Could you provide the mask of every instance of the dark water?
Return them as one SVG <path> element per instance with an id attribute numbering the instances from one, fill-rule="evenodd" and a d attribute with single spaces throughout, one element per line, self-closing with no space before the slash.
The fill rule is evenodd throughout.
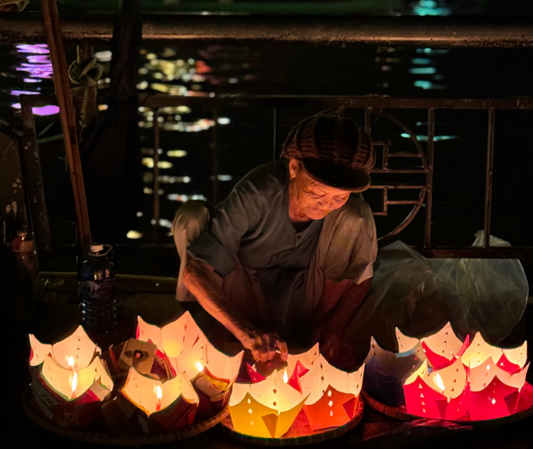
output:
<path id="1" fill-rule="evenodd" d="M 268 94 L 323 95 L 385 95 L 408 98 L 502 98 L 532 96 L 533 49 L 454 49 L 366 47 L 339 45 L 270 44 L 266 45 L 150 45 L 143 47 L 139 91 L 177 95 Z M 277 110 L 278 132 L 275 151 L 273 139 L 273 111 L 269 108 L 225 108 L 219 111 L 218 158 L 219 162 L 217 199 L 213 198 L 213 110 L 182 108 L 164 109 L 161 114 L 160 187 L 161 209 L 159 243 L 170 243 L 169 228 L 175 211 L 185 199 L 206 199 L 212 203 L 223 199 L 239 179 L 253 167 L 272 160 L 290 127 L 298 120 L 315 112 L 313 108 L 281 108 Z M 473 240 L 473 234 L 483 227 L 484 190 L 487 112 L 439 110 L 436 115 L 434 222 L 434 244 L 439 245 L 469 245 Z M 504 111 L 497 114 L 493 234 L 517 245 L 532 245 L 528 223 L 533 219 L 528 182 L 533 161 L 530 131 L 533 113 L 525 111 Z M 7 122 L 17 121 L 16 91 L 53 92 L 45 47 L 2 46 L 0 52 L 0 118 Z M 68 197 L 69 183 L 59 140 L 41 142 L 44 179 L 55 246 L 74 242 L 73 216 Z M 139 111 L 144 175 L 138 186 L 144 192 L 131 229 L 124 229 L 122 244 L 153 243 L 153 111 L 142 107 Z M 390 14 L 512 14 L 533 12 L 530 2 L 508 3 L 504 10 L 499 2 L 436 2 L 426 1 L 406 3 L 404 7 L 392 10 Z M 427 139 L 427 112 L 397 110 L 392 112 L 422 140 Z M 51 115 L 37 116 L 37 126 L 41 139 L 49 140 L 61 133 L 57 111 L 50 108 L 37 112 Z M 396 226 L 409 210 L 399 206 L 387 217 L 377 217 L 376 222 L 381 235 Z M 422 244 L 423 212 L 402 235 L 402 240 L 412 244 Z M 408 148 L 408 141 L 397 128 L 388 134 L 395 148 Z M 108 71 L 110 55 L 108 47 L 98 46 L 95 50 Z M 369 191 L 367 198 L 375 210 L 380 210 L 380 198 Z M 354 111 L 348 113 L 361 122 L 362 114 Z M 105 92 L 107 74 L 99 84 Z M 68 48 L 69 60 L 74 57 L 74 48 Z M 174 266 L 167 273 L 174 274 Z"/>

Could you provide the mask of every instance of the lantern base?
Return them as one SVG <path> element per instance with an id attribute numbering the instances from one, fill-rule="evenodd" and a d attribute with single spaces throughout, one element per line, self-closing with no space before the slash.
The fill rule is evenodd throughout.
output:
<path id="1" fill-rule="evenodd" d="M 262 438 L 246 435 L 235 431 L 231 419 L 229 415 L 221 421 L 224 432 L 239 440 L 256 444 L 267 446 L 292 446 L 309 444 L 323 441 L 340 436 L 355 427 L 361 420 L 363 416 L 364 406 L 363 401 L 358 401 L 358 405 L 352 420 L 343 426 L 316 431 L 311 430 L 307 419 L 303 410 L 298 415 L 288 432 L 280 438 Z"/>
<path id="2" fill-rule="evenodd" d="M 106 427 L 103 423 L 99 426 L 97 422 L 92 430 L 79 431 L 67 429 L 59 426 L 45 417 L 37 411 L 40 407 L 36 404 L 29 387 L 23 391 L 22 402 L 23 409 L 30 420 L 43 429 L 54 434 L 67 438 L 88 443 L 125 446 L 129 446 L 152 445 L 162 443 L 168 443 L 197 435 L 213 427 L 229 416 L 229 409 L 225 408 L 215 416 L 187 427 L 172 431 L 155 434 L 141 435 L 117 435 L 109 433 Z"/>
<path id="3" fill-rule="evenodd" d="M 486 420 L 471 420 L 467 415 L 467 419 L 452 421 L 454 422 L 471 424 L 472 426 L 488 424 L 496 427 L 518 421 L 533 415 L 533 385 L 526 382 L 520 394 L 515 413 L 508 416 Z M 366 404 L 374 410 L 387 416 L 403 421 L 413 421 L 425 418 L 415 415 L 409 414 L 404 406 L 397 406 L 395 407 L 386 405 L 370 396 L 366 391 L 362 390 L 361 396 Z"/>

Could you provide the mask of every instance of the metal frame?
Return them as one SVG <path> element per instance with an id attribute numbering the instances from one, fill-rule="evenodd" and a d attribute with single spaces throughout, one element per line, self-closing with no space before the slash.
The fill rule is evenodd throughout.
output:
<path id="1" fill-rule="evenodd" d="M 533 259 L 533 247 L 491 247 L 488 237 L 491 229 L 492 191 L 492 178 L 494 159 L 494 137 L 496 122 L 496 110 L 533 110 L 533 99 L 410 99 L 384 97 L 287 96 L 241 96 L 231 95 L 218 97 L 177 97 L 141 94 L 139 98 L 142 105 L 153 108 L 156 116 L 158 108 L 183 105 L 210 107 L 216 122 L 219 107 L 254 107 L 259 106 L 273 108 L 273 144 L 276 145 L 278 120 L 280 108 L 287 106 L 297 106 L 308 107 L 312 104 L 323 108 L 334 107 L 344 107 L 348 109 L 363 109 L 365 113 L 365 128 L 371 132 L 371 114 L 378 114 L 394 118 L 381 109 L 426 109 L 428 113 L 428 140 L 425 152 L 412 133 L 406 129 L 420 149 L 417 157 L 421 157 L 423 169 L 417 170 L 401 170 L 402 173 L 421 173 L 426 175 L 426 185 L 372 185 L 371 189 L 382 189 L 386 192 L 390 189 L 421 189 L 421 195 L 417 201 L 386 201 L 386 206 L 413 204 L 413 211 L 404 221 L 387 239 L 395 238 L 409 223 L 420 209 L 425 199 L 426 209 L 424 247 L 418 249 L 420 253 L 428 257 L 507 258 Z M 487 132 L 488 130 L 485 189 L 485 205 L 484 228 L 486 233 L 485 246 L 478 248 L 467 247 L 455 248 L 432 248 L 431 235 L 435 112 L 438 109 L 468 109 L 487 110 L 488 115 Z M 154 199 L 157 195 L 159 171 L 158 164 L 158 153 L 160 138 L 160 128 L 156 119 L 154 125 Z M 30 96 L 25 99 L 26 110 L 35 104 L 54 101 L 55 97 Z M 154 218 L 159 216 L 158 198 L 154 203 Z M 385 173 L 397 172 L 386 168 L 374 170 L 377 173 Z M 391 156 L 414 157 L 413 153 L 407 154 L 394 154 Z M 214 132 L 213 143 L 218 143 L 218 136 Z M 214 156 L 218 150 L 214 144 L 213 152 Z M 211 169 L 216 170 L 216 162 Z M 372 142 L 376 144 L 387 142 Z"/>
<path id="2" fill-rule="evenodd" d="M 373 141 L 373 145 L 385 145 L 383 168 L 373 170 L 372 173 L 384 173 L 423 174 L 427 177 L 424 185 L 396 184 L 375 184 L 369 188 L 384 190 L 384 210 L 375 212 L 374 215 L 386 215 L 388 206 L 401 205 L 413 205 L 413 209 L 399 226 L 390 233 L 380 239 L 382 245 L 396 238 L 400 232 L 409 225 L 425 203 L 426 207 L 424 247 L 418 250 L 427 257 L 518 258 L 527 259 L 533 258 L 533 247 L 520 247 L 496 248 L 490 246 L 491 215 L 492 205 L 492 178 L 494 159 L 494 139 L 496 110 L 526 110 L 533 109 L 533 99 L 406 99 L 375 96 L 376 97 L 294 96 L 242 96 L 230 95 L 217 98 L 175 97 L 156 95 L 141 96 L 141 103 L 156 110 L 161 107 L 185 105 L 211 107 L 215 110 L 224 106 L 248 107 L 257 106 L 271 107 L 273 111 L 273 142 L 276 147 L 278 114 L 280 107 L 299 104 L 303 107 L 308 107 L 312 103 L 327 107 L 343 107 L 347 109 L 365 109 L 365 129 L 371 134 L 371 114 L 384 116 L 401 126 L 409 135 L 419 153 L 392 153 L 388 151 L 388 142 Z M 484 218 L 485 244 L 483 248 L 432 248 L 431 229 L 433 188 L 435 109 L 467 109 L 488 110 L 488 128 L 485 192 L 485 214 Z M 391 115 L 382 111 L 384 109 L 428 109 L 428 140 L 425 152 L 413 133 Z M 389 157 L 416 157 L 421 159 L 423 169 L 409 169 L 395 170 L 387 168 Z M 393 201 L 388 199 L 387 194 L 390 189 L 420 189 L 420 195 L 417 200 Z M 158 128 L 154 123 L 154 134 Z M 219 139 L 214 137 L 215 144 Z M 214 155 L 217 150 L 214 144 Z"/>

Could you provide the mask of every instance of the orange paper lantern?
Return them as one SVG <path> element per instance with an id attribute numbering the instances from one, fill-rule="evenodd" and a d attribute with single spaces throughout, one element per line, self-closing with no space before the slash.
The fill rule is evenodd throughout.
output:
<path id="1" fill-rule="evenodd" d="M 283 390 L 289 393 L 294 398 L 293 405 L 298 403 L 297 398 L 304 399 L 303 409 L 311 430 L 315 431 L 342 426 L 346 424 L 354 418 L 357 408 L 364 370 L 364 365 L 355 372 L 349 373 L 338 369 L 329 364 L 319 351 L 318 344 L 305 353 L 288 356 L 287 365 L 279 370 L 266 377 L 260 374 L 252 367 L 248 366 L 248 371 L 253 384 L 243 387 L 241 383 L 234 386 L 239 389 L 248 388 L 258 396 L 260 392 L 267 391 L 271 388 L 272 379 L 277 379 L 278 385 L 283 380 Z M 242 425 L 238 431 L 235 419 L 239 418 L 236 412 L 231 416 L 235 428 L 238 432 L 245 433 L 256 430 Z M 233 393 L 230 404 L 238 402 Z M 270 403 L 259 402 L 261 406 L 271 407 Z M 284 428 L 288 431 L 290 427 L 286 422 Z M 295 419 L 298 414 L 291 414 Z"/>

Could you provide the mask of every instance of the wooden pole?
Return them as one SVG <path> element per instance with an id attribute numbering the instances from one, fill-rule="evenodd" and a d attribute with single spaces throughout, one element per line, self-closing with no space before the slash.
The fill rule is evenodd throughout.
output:
<path id="1" fill-rule="evenodd" d="M 78 238 L 83 256 L 87 254 L 90 248 L 91 236 L 89 218 L 77 135 L 75 113 L 70 88 L 70 83 L 68 75 L 68 68 L 64 50 L 63 39 L 58 14 L 56 0 L 41 0 L 42 9 L 47 38 L 53 69 L 53 78 L 57 97 L 60 109 L 60 115 L 64 136 L 64 140 L 77 217 Z"/>

